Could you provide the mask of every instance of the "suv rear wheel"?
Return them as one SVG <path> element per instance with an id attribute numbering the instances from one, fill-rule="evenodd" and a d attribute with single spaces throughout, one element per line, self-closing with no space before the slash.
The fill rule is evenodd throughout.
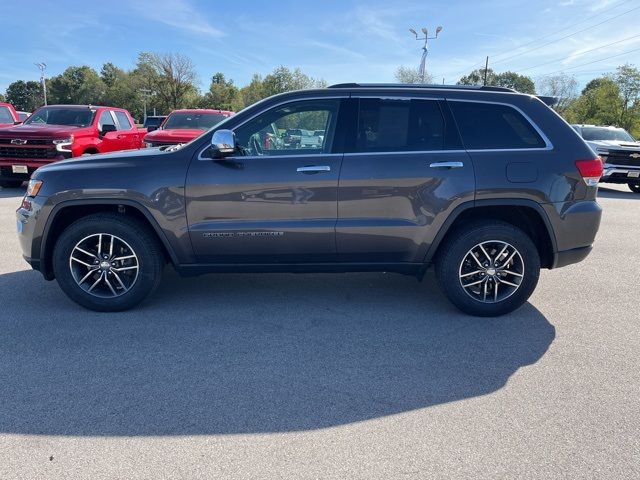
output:
<path id="1" fill-rule="evenodd" d="M 537 249 L 529 237 L 521 230 L 507 223 L 496 221 L 492 221 L 488 223 L 474 224 L 456 232 L 444 246 L 436 262 L 436 274 L 441 288 L 452 303 L 465 313 L 477 316 L 498 316 L 511 312 L 521 306 L 531 295 L 537 284 L 540 267 L 540 259 Z"/>
<path id="2" fill-rule="evenodd" d="M 628 185 L 631 191 L 635 193 L 640 193 L 640 184 L 629 183 Z"/>
<path id="3" fill-rule="evenodd" d="M 161 248 L 155 235 L 145 226 L 131 218 L 120 215 L 104 213 L 88 216 L 77 221 L 64 230 L 57 241 L 53 253 L 53 269 L 58 282 L 63 291 L 75 302 L 89 309 L 99 311 L 121 311 L 131 308 L 139 303 L 156 289 L 160 282 L 164 261 Z"/>

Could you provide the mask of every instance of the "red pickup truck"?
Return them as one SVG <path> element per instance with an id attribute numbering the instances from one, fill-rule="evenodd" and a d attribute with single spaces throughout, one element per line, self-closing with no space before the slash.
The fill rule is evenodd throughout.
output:
<path id="1" fill-rule="evenodd" d="M 8 126 L 12 126 L 16 124 L 21 122 L 20 118 L 18 114 L 12 104 L 0 102 L 0 128 Z"/>
<path id="2" fill-rule="evenodd" d="M 172 145 L 189 142 L 207 130 L 234 114 L 232 111 L 208 109 L 183 109 L 179 110 L 174 110 L 165 120 L 158 129 L 148 133 L 144 139 L 146 147 L 157 147 L 167 145 Z"/>
<path id="3" fill-rule="evenodd" d="M 0 187 L 19 187 L 23 181 L 28 180 L 35 169 L 45 164 L 72 157 L 84 155 L 140 148 L 144 146 L 143 141 L 147 129 L 138 129 L 128 110 L 111 107 L 68 105 L 53 105 L 38 108 L 23 124 L 0 129 Z"/>

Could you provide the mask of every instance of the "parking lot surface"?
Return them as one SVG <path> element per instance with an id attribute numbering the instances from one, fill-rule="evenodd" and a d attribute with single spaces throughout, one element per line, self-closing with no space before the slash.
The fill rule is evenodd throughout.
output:
<path id="1" fill-rule="evenodd" d="M 292 478 L 536 478 L 640 478 L 640 196 L 622 187 L 606 187 L 599 192 L 605 215 L 594 251 L 583 263 L 541 274 L 540 284 L 528 304 L 511 315 L 495 319 L 471 318 L 456 311 L 440 293 L 430 272 L 422 282 L 395 274 L 269 275 L 213 275 L 181 280 L 169 267 L 157 293 L 136 310 L 118 314 L 91 313 L 68 300 L 54 282 L 46 282 L 22 260 L 15 232 L 15 211 L 24 190 L 0 190 L 0 478 L 50 479 L 61 478 Z"/>

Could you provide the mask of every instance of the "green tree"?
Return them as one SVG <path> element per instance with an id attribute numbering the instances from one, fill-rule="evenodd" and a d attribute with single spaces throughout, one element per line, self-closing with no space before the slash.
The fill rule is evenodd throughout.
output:
<path id="1" fill-rule="evenodd" d="M 6 99 L 4 95 L 2 94 L 0 94 L 0 102 L 6 102 Z"/>
<path id="2" fill-rule="evenodd" d="M 621 127 L 631 131 L 640 121 L 640 71 L 631 65 L 626 64 L 618 67 L 613 79 L 617 86 L 619 91 L 621 108 L 618 123 Z"/>
<path id="3" fill-rule="evenodd" d="M 240 94 L 242 98 L 243 105 L 246 107 L 261 100 L 266 97 L 265 90 L 263 85 L 263 81 L 262 77 L 258 74 L 254 74 L 250 83 L 244 87 L 240 88 Z"/>
<path id="4" fill-rule="evenodd" d="M 269 96 L 289 91 L 316 88 L 322 88 L 326 86 L 326 81 L 315 79 L 305 74 L 298 68 L 293 71 L 284 66 L 279 66 L 271 73 L 264 78 L 263 82 L 263 92 L 265 96 Z"/>
<path id="5" fill-rule="evenodd" d="M 224 73 L 219 72 L 213 75 L 209 90 L 201 99 L 200 106 L 207 108 L 212 108 L 236 111 L 239 111 L 243 106 L 242 96 L 238 88 L 234 85 L 233 80 L 226 80 Z"/>
<path id="6" fill-rule="evenodd" d="M 96 71 L 88 66 L 73 66 L 67 68 L 62 74 L 52 77 L 48 83 L 49 103 L 72 104 L 90 104 L 99 105 L 102 101 L 106 90 L 106 86 Z"/>
<path id="7" fill-rule="evenodd" d="M 584 90 L 586 92 L 573 102 L 567 110 L 565 115 L 568 121 L 575 123 L 584 123 L 600 125 L 617 125 L 621 116 L 622 108 L 622 102 L 618 85 L 610 78 L 602 78 L 595 84 Z"/>
<path id="8" fill-rule="evenodd" d="M 43 104 L 43 93 L 40 83 L 36 81 L 25 81 L 19 80 L 10 84 L 6 91 L 6 100 L 13 105 L 18 110 L 32 112 L 37 108 Z"/>
<path id="9" fill-rule="evenodd" d="M 491 86 L 498 86 L 510 88 L 522 93 L 535 94 L 535 85 L 533 81 L 530 77 L 509 71 L 501 73 L 497 73 L 491 69 L 487 69 L 486 76 L 486 85 Z M 457 83 L 460 85 L 484 85 L 485 69 L 476 69 L 468 75 L 462 77 Z"/>

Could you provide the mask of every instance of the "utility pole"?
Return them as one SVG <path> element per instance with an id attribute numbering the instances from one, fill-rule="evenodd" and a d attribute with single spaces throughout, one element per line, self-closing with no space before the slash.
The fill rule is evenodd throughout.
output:
<path id="1" fill-rule="evenodd" d="M 153 92 L 149 89 L 140 89 L 139 92 L 141 93 L 143 100 L 143 125 L 146 121 L 147 117 L 147 98 L 152 95 Z"/>
<path id="2" fill-rule="evenodd" d="M 47 65 L 43 62 L 34 64 L 40 69 L 41 73 L 40 81 L 42 86 L 43 91 L 44 103 L 45 107 L 47 104 L 47 98 L 46 83 L 45 72 Z"/>
<path id="3" fill-rule="evenodd" d="M 484 74 L 484 80 L 483 84 L 485 87 L 487 83 L 487 79 L 488 67 L 489 56 L 486 57 L 486 58 Z"/>
<path id="4" fill-rule="evenodd" d="M 442 31 L 443 26 L 437 26 L 435 36 L 429 37 L 427 28 L 424 27 L 420 29 L 424 35 L 424 37 L 419 38 L 418 33 L 414 29 L 410 28 L 409 31 L 414 35 L 416 40 L 420 41 L 424 40 L 424 44 L 422 48 L 422 52 L 421 61 L 419 66 L 418 71 L 420 78 L 422 84 L 425 80 L 426 68 L 426 60 L 428 53 L 428 40 L 438 38 L 439 33 Z"/>

